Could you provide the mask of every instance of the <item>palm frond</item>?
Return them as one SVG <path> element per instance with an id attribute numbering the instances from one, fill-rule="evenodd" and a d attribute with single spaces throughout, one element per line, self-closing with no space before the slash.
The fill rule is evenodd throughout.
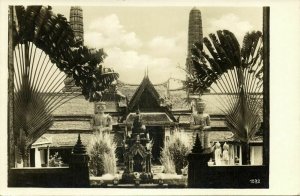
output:
<path id="1" fill-rule="evenodd" d="M 227 98 L 219 97 L 217 101 L 219 102 L 226 117 L 226 121 L 228 126 L 234 133 L 237 138 L 244 142 L 249 141 L 254 135 L 258 129 L 260 123 L 260 119 L 258 114 L 261 109 L 262 83 L 262 68 L 262 33 L 258 31 L 249 32 L 245 36 L 243 41 L 242 48 L 233 33 L 227 30 L 219 31 L 215 34 L 210 34 L 208 38 L 204 38 L 204 42 L 205 48 L 200 47 L 197 42 L 192 49 L 192 59 L 193 67 L 192 71 L 188 76 L 186 85 L 195 92 L 202 94 L 209 87 L 213 92 L 227 95 Z"/>
<path id="2" fill-rule="evenodd" d="M 14 81 L 15 85 L 14 94 L 14 131 L 15 141 L 20 141 L 22 134 L 26 137 L 22 139 L 23 143 L 18 144 L 20 148 L 25 148 L 30 145 L 47 130 L 52 126 L 52 112 L 61 105 L 74 97 L 81 95 L 63 91 L 65 77 L 69 76 L 73 78 L 76 85 L 82 88 L 82 93 L 87 100 L 94 101 L 101 100 L 102 95 L 119 75 L 110 69 L 102 67 L 101 64 L 106 55 L 102 49 L 98 50 L 92 49 L 82 45 L 74 38 L 74 34 L 66 18 L 61 15 L 57 15 L 52 12 L 51 7 L 39 6 L 14 6 L 13 38 L 14 58 L 14 66 L 15 74 Z"/>

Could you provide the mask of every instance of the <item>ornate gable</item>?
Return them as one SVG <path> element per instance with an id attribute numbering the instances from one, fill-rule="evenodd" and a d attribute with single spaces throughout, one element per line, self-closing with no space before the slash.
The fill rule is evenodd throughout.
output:
<path id="1" fill-rule="evenodd" d="M 143 80 L 136 90 L 129 102 L 126 116 L 132 112 L 139 110 L 142 112 L 161 112 L 165 113 L 169 116 L 172 121 L 176 121 L 176 120 L 169 108 L 161 104 L 161 99 L 160 95 L 150 80 L 146 74 Z"/>
<path id="2" fill-rule="evenodd" d="M 139 87 L 137 88 L 128 105 L 128 108 L 129 112 L 133 112 L 137 110 L 138 109 L 142 111 L 152 110 L 157 111 L 162 111 L 161 109 L 160 102 L 160 98 L 159 93 L 158 93 L 149 79 L 148 76 L 145 76 Z"/>

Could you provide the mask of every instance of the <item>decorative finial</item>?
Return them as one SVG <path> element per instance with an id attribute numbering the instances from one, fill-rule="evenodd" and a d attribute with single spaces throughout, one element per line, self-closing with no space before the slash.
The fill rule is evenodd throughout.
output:
<path id="1" fill-rule="evenodd" d="M 147 64 L 146 71 L 147 69 L 146 75 L 148 78 L 148 66 Z"/>
<path id="2" fill-rule="evenodd" d="M 145 71 L 144 78 L 148 78 L 148 64 L 145 69 Z"/>
<path id="3" fill-rule="evenodd" d="M 196 138 L 192 151 L 192 153 L 199 153 L 203 152 L 203 150 L 201 142 L 199 138 L 199 136 L 197 132 Z"/>
<path id="4" fill-rule="evenodd" d="M 78 134 L 78 138 L 77 142 L 74 147 L 73 150 L 73 154 L 84 154 L 86 153 L 86 149 L 84 145 L 82 143 L 80 136 L 80 134 Z"/>

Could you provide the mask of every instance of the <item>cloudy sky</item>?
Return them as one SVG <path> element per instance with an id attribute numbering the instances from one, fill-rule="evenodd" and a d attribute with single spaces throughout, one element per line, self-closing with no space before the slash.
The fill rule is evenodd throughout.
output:
<path id="1" fill-rule="evenodd" d="M 139 83 L 142 79 L 144 75 L 146 67 L 148 67 L 150 79 L 154 84 L 164 82 L 170 77 L 181 79 L 185 79 L 185 73 L 179 67 L 185 68 L 187 49 L 188 19 L 191 7 L 99 7 L 95 7 L 83 7 L 84 29 L 84 34 L 85 44 L 94 48 L 103 48 L 108 55 L 104 62 L 105 66 L 111 67 L 120 74 L 120 80 L 130 83 Z M 204 36 L 221 29 L 227 29 L 233 32 L 241 42 L 243 36 L 247 31 L 258 30 L 262 31 L 262 8 L 258 7 L 244 8 L 219 8 L 199 7 L 202 17 L 203 32 Z M 64 15 L 69 18 L 70 7 L 53 7 L 53 11 Z"/>

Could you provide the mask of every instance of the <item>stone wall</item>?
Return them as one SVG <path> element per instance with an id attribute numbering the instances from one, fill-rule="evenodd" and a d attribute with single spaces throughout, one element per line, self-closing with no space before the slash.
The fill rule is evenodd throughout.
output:
<path id="1" fill-rule="evenodd" d="M 191 188 L 269 188 L 268 179 L 268 168 L 265 166 L 254 166 L 248 165 L 250 166 L 244 165 L 246 166 L 215 166 L 207 167 L 206 171 L 200 172 L 196 169 L 193 181 L 189 186 Z"/>
<path id="2" fill-rule="evenodd" d="M 16 168 L 10 169 L 8 177 L 9 181 L 8 182 L 8 186 L 11 187 L 71 187 L 72 184 L 72 180 L 70 171 L 68 167 L 56 167 L 54 168 Z"/>
<path id="3" fill-rule="evenodd" d="M 79 134 L 78 136 L 77 142 L 75 145 L 71 156 L 70 167 L 58 167 L 36 168 L 32 167 L 20 168 L 15 168 L 9 169 L 8 174 L 8 187 L 90 187 L 89 176 L 89 170 L 88 166 L 89 156 L 87 155 L 85 146 L 83 145 Z"/>
<path id="4" fill-rule="evenodd" d="M 266 166 L 253 166 L 249 165 L 233 166 L 208 166 L 207 161 L 211 158 L 212 154 L 209 152 L 202 151 L 201 148 L 198 152 L 194 153 L 190 153 L 188 157 L 189 164 L 188 171 L 188 187 L 191 188 L 269 188 L 269 168 Z"/>

